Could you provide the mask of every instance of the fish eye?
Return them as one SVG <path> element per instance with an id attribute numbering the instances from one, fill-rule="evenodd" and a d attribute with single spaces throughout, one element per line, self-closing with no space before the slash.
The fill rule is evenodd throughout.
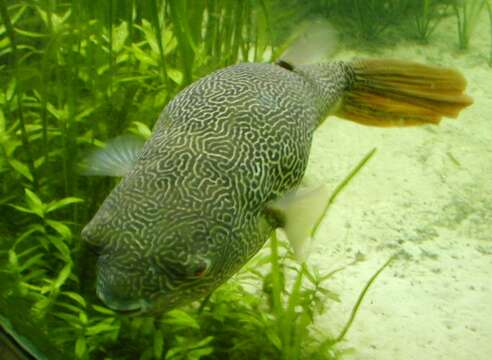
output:
<path id="1" fill-rule="evenodd" d="M 166 267 L 166 272 L 171 274 L 175 279 L 179 279 L 183 280 L 187 278 L 190 279 L 196 279 L 200 278 L 204 276 L 208 273 L 210 266 L 210 261 L 200 259 L 199 261 L 191 263 L 185 264 L 168 263 Z"/>
<path id="2" fill-rule="evenodd" d="M 200 278 L 207 274 L 208 271 L 210 266 L 209 267 L 210 263 L 207 261 L 202 261 L 193 268 L 192 276 L 196 278 Z"/>

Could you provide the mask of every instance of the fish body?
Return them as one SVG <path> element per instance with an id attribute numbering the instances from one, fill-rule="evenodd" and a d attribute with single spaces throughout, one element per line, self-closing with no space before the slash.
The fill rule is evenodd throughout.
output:
<path id="1" fill-rule="evenodd" d="M 300 253 L 305 238 L 309 237 L 306 229 L 314 222 L 298 221 L 303 218 L 316 218 L 310 211 L 324 206 L 310 206 L 324 196 L 301 196 L 311 200 L 298 209 L 292 207 L 297 197 L 291 195 L 300 184 L 307 165 L 314 131 L 328 115 L 333 114 L 365 124 L 380 126 L 401 126 L 438 123 L 442 116 L 454 116 L 472 101 L 462 93 L 467 83 L 456 71 L 405 62 L 380 60 L 361 62 L 332 62 L 316 65 L 293 66 L 289 64 L 240 64 L 219 70 L 193 83 L 176 96 L 162 111 L 152 133 L 126 175 L 110 194 L 82 233 L 83 238 L 96 247 L 99 254 L 97 265 L 97 294 L 108 306 L 118 310 L 164 311 L 199 298 L 209 293 L 239 270 L 263 245 L 276 227 L 284 227 L 296 253 Z"/>
<path id="2" fill-rule="evenodd" d="M 212 290 L 233 274 L 261 248 L 275 227 L 266 209 L 268 203 L 297 187 L 302 180 L 309 156 L 313 132 L 342 93 L 345 86 L 345 67 L 341 62 L 320 66 L 302 66 L 294 72 L 273 64 L 250 63 L 233 66 L 218 71 L 194 83 L 179 94 L 164 109 L 132 169 L 109 195 L 92 221 L 83 231 L 84 238 L 100 244 L 97 290 L 100 297 L 115 308 L 125 309 L 149 305 L 144 299 L 159 298 L 164 288 L 167 300 L 160 307 L 174 306 Z M 206 273 L 199 277 L 195 274 L 206 267 Z"/>

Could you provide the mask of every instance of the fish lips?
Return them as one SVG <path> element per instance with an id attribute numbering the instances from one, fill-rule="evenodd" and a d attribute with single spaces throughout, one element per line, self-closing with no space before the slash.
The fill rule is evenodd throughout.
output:
<path id="1" fill-rule="evenodd" d="M 109 308 L 124 314 L 130 315 L 134 315 L 147 312 L 151 308 L 151 304 L 147 300 L 143 299 L 120 299 L 114 298 L 98 287 L 96 290 L 98 296 L 103 303 Z"/>

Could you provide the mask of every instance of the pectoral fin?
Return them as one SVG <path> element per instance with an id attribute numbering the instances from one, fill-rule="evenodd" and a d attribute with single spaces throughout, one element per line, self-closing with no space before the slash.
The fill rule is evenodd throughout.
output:
<path id="1" fill-rule="evenodd" d="M 85 159 L 83 166 L 82 174 L 94 176 L 113 176 L 120 177 L 126 175 L 133 167 L 143 147 L 145 140 L 139 137 L 130 135 L 126 135 L 124 136 L 120 136 L 108 141 L 105 147 L 95 151 Z"/>
<path id="2" fill-rule="evenodd" d="M 331 194 L 325 184 L 319 187 L 300 190 L 296 192 L 288 194 L 270 204 L 269 209 L 279 220 L 281 227 L 285 233 L 297 259 L 301 263 L 305 261 L 309 253 L 313 236 L 318 225 L 325 213 L 329 199 Z"/>

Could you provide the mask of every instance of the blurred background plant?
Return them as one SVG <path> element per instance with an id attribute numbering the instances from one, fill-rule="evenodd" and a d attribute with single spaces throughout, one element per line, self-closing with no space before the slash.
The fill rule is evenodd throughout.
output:
<path id="1" fill-rule="evenodd" d="M 487 1 L 486 5 L 487 7 L 487 11 L 489 19 L 489 23 L 490 27 L 489 26 L 490 32 L 490 44 L 489 62 L 489 66 L 491 66 L 492 68 L 492 6 L 490 1 Z"/>
<path id="2" fill-rule="evenodd" d="M 439 0 L 417 0 L 412 2 L 416 29 L 416 37 L 421 41 L 427 43 L 430 36 L 435 30 L 440 21 L 448 15 L 448 9 L 451 2 Z"/>
<path id="3" fill-rule="evenodd" d="M 148 359 L 175 359 L 222 358 L 227 351 L 229 358 L 281 358 L 294 353 L 291 358 L 334 359 L 339 355 L 333 346 L 342 337 L 321 335 L 312 326 L 316 317 L 328 309 L 330 302 L 339 300 L 325 285 L 332 274 L 321 274 L 315 269 L 297 265 L 282 244 L 272 243 L 271 253 L 258 256 L 250 266 L 218 290 L 205 302 L 158 317 L 124 317 L 98 305 L 93 286 L 93 258 L 80 241 L 79 232 L 116 182 L 112 179 L 81 177 L 77 167 L 90 148 L 127 131 L 147 137 L 157 115 L 170 99 L 192 81 L 218 68 L 241 61 L 269 61 L 299 22 L 313 15 L 329 19 L 346 39 L 351 38 L 359 42 L 376 42 L 395 30 L 427 42 L 443 18 L 456 16 L 460 47 L 467 48 L 476 21 L 485 3 L 479 0 L 315 0 L 308 2 L 297 0 L 151 0 L 142 2 L 134 0 L 0 0 L 0 241 L 0 323 L 5 327 L 7 318 L 17 330 L 30 334 L 35 346 L 52 359 L 67 358 Z"/>
<path id="4" fill-rule="evenodd" d="M 349 41 L 350 45 L 359 44 L 374 44 L 378 46 L 404 39 L 416 39 L 423 43 L 427 43 L 435 30 L 444 19 L 454 18 L 457 24 L 456 31 L 459 49 L 466 50 L 483 8 L 487 7 L 487 0 L 352 0 L 314 0 L 307 3 L 300 0 L 288 0 L 285 4 L 288 11 L 277 10 L 276 14 L 289 14 L 295 24 L 307 16 L 315 14 L 332 22 L 339 30 L 342 40 Z M 274 29 L 279 28 L 276 23 Z"/>
<path id="5" fill-rule="evenodd" d="M 332 16 L 335 22 L 344 29 L 346 29 L 359 40 L 374 40 L 380 38 L 385 31 L 390 27 L 397 25 L 406 15 L 411 2 L 412 1 L 406 0 L 333 0 L 325 0 L 331 7 Z"/>
<path id="6" fill-rule="evenodd" d="M 468 49 L 470 40 L 473 32 L 475 28 L 479 17 L 484 7 L 486 7 L 487 0 L 455 0 L 452 5 L 456 16 L 457 24 L 457 30 L 460 50 L 461 49 L 465 50 Z"/>

